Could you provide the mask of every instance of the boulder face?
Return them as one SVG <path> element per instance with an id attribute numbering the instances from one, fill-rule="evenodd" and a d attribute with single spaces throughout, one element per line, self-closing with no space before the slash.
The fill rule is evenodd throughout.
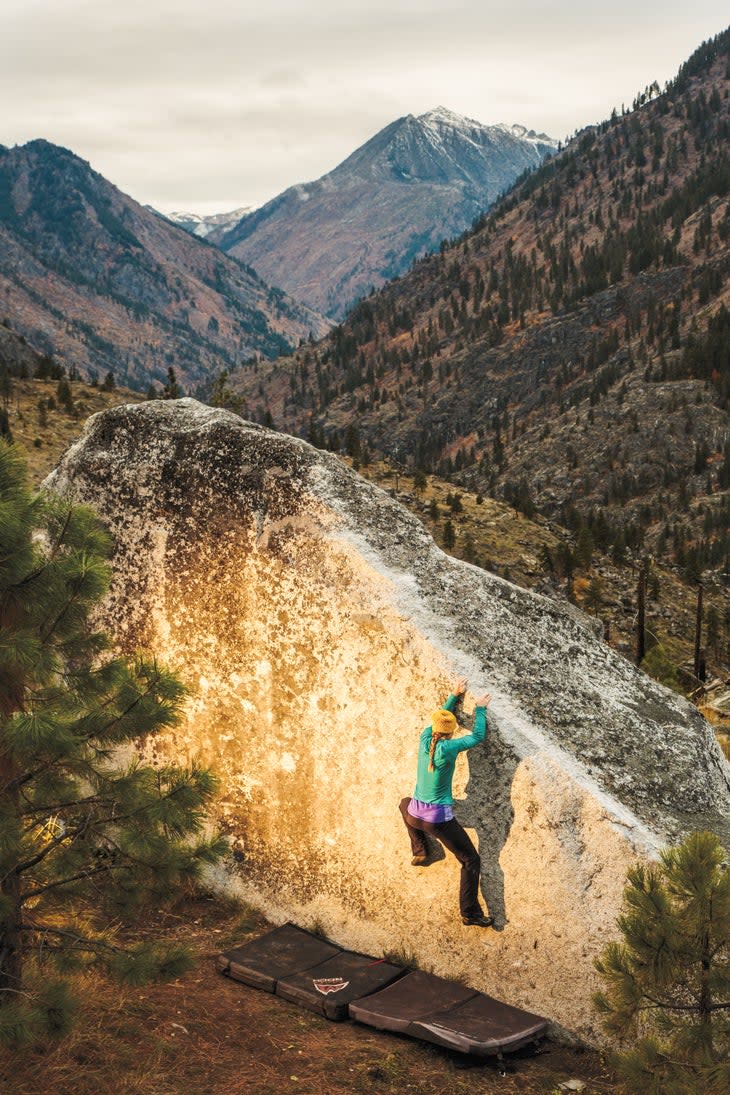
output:
<path id="1" fill-rule="evenodd" d="M 560 606 L 444 554 L 412 515 L 328 453 L 187 399 L 117 407 L 94 417 L 46 483 L 50 489 L 95 505 L 116 538 L 115 575 L 103 619 L 124 651 L 146 646 L 178 669 L 193 691 L 184 723 L 144 747 L 155 757 L 185 761 L 197 756 L 217 769 L 223 785 L 217 814 L 233 840 L 227 881 L 274 918 L 318 926 L 343 945 L 373 952 L 410 953 L 420 964 L 540 1013 L 589 1041 L 600 1037 L 589 998 L 596 985 L 592 959 L 615 934 L 627 866 L 692 828 L 712 828 L 730 845 L 730 772 L 709 727 L 692 706 L 639 673 Z M 417 738 L 456 675 L 468 675 L 474 695 L 487 688 L 493 693 L 487 743 L 460 757 L 455 783 L 458 816 L 481 848 L 483 893 L 499 930 L 464 928 L 457 913 L 458 868 L 451 855 L 414 870 L 397 802 L 414 789 Z M 460 721 L 468 727 L 473 700 L 468 692 Z"/>

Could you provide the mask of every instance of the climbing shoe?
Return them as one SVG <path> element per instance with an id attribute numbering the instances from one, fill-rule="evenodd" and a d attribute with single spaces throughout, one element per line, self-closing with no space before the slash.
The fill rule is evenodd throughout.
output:
<path id="1" fill-rule="evenodd" d="M 493 927 L 493 918 L 490 916 L 479 915 L 481 916 L 469 917 L 462 917 L 462 923 L 466 926 L 476 926 L 484 928 Z"/>
<path id="2" fill-rule="evenodd" d="M 428 863 L 428 855 L 417 855 L 412 858 L 411 863 L 412 866 L 426 866 Z"/>

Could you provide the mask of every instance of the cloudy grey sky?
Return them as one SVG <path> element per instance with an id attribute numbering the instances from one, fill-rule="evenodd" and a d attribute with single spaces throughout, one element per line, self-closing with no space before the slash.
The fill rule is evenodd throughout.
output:
<path id="1" fill-rule="evenodd" d="M 701 41 L 724 29 L 728 22 L 728 0 L 608 0 L 282 0 L 3 0 L 0 46 L 0 144 L 13 145 L 40 136 L 70 148 L 126 192 L 165 211 L 180 209 L 209 213 L 265 201 L 289 185 L 321 176 L 391 120 L 442 105 L 485 123 L 518 122 L 560 138 L 604 117 L 655 78 L 664 83 Z"/>

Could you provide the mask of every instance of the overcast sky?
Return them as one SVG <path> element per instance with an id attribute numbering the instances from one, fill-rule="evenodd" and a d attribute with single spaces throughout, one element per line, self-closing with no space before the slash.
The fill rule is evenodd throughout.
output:
<path id="1" fill-rule="evenodd" d="M 662 85 L 701 41 L 724 29 L 728 22 L 728 0 L 608 0 L 437 0 L 103 0 L 3 0 L 0 45 L 0 143 L 10 145 L 41 137 L 71 148 L 127 193 L 162 210 L 225 211 L 249 203 L 262 203 L 291 184 L 320 177 L 391 120 L 440 105 L 485 123 L 518 122 L 560 138 L 604 117 L 656 78 Z"/>

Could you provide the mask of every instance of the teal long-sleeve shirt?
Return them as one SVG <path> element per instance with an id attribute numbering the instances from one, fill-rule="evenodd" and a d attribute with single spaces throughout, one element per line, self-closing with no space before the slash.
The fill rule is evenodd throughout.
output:
<path id="1" fill-rule="evenodd" d="M 476 707 L 472 733 L 455 738 L 443 739 L 436 745 L 434 757 L 434 772 L 429 771 L 429 756 L 432 732 L 432 727 L 428 726 L 422 731 L 419 741 L 417 779 L 414 798 L 425 803 L 444 805 L 453 805 L 452 782 L 456 760 L 459 753 L 469 749 L 485 740 L 487 729 L 486 707 Z M 451 694 L 443 707 L 453 713 L 459 698 Z"/>

